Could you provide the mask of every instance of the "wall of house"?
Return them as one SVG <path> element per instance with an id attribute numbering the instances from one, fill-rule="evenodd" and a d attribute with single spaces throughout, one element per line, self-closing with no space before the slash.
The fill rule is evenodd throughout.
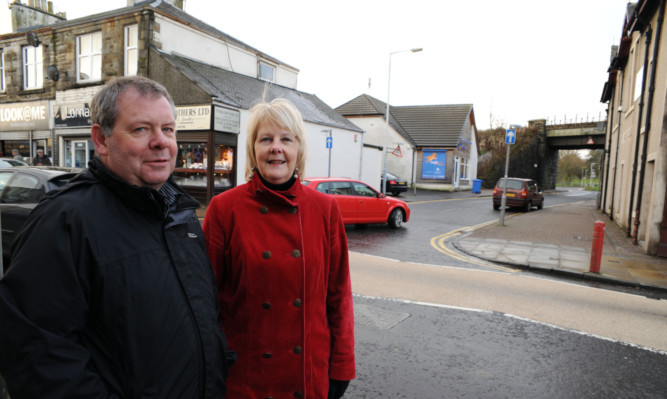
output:
<path id="1" fill-rule="evenodd" d="M 381 192 L 381 176 L 380 174 L 383 168 L 382 149 L 376 146 L 371 145 L 363 147 L 362 164 L 362 174 L 360 180 L 368 184 L 377 190 Z"/>
<path id="2" fill-rule="evenodd" d="M 347 117 L 350 121 L 365 131 L 364 143 L 383 147 L 387 146 L 387 171 L 407 180 L 411 186 L 414 182 L 413 177 L 414 173 L 413 168 L 413 156 L 414 150 L 410 143 L 397 132 L 394 128 L 390 126 L 387 142 L 385 144 L 385 134 L 387 130 L 385 119 L 381 116 L 375 117 Z M 393 153 L 400 144 L 400 157 Z M 384 170 L 383 159 L 378 175 Z M 378 187 L 382 186 L 379 182 Z"/>
<path id="3" fill-rule="evenodd" d="M 617 224 L 631 234 L 635 223 L 643 143 L 645 137 L 647 112 L 651 112 L 646 157 L 646 164 L 639 218 L 639 225 L 637 237 L 638 243 L 650 254 L 656 254 L 660 236 L 660 225 L 662 221 L 665 204 L 665 193 L 667 182 L 667 135 L 665 134 L 667 121 L 667 64 L 658 61 L 655 82 L 655 89 L 652 108 L 648 109 L 648 98 L 651 66 L 656 39 L 657 13 L 650 22 L 654 30 L 648 49 L 650 63 L 646 67 L 644 62 L 647 48 L 645 32 L 633 32 L 630 53 L 625 67 L 618 72 L 613 97 L 609 104 L 613 104 L 613 120 L 607 130 L 611 137 L 609 148 L 609 172 L 603 208 Z M 663 26 L 662 33 L 660 38 L 659 59 L 667 56 L 667 29 Z M 643 68 L 648 68 L 645 89 L 644 106 L 640 116 L 640 97 Z M 635 178 L 634 189 L 631 193 L 634 174 Z"/>
<path id="4" fill-rule="evenodd" d="M 332 128 L 331 169 L 331 177 L 345 177 L 355 179 L 359 179 L 361 175 L 362 150 L 363 140 L 360 133 L 342 129 Z M 306 177 L 323 177 L 328 176 L 329 168 L 329 150 L 326 146 L 326 140 L 329 135 L 328 128 L 318 125 L 306 122 L 307 141 L 308 151 L 308 158 L 306 166 Z"/>
<path id="5" fill-rule="evenodd" d="M 155 22 L 157 26 L 154 35 L 153 40 L 160 43 L 161 50 L 180 55 L 211 65 L 255 78 L 258 76 L 258 62 L 263 59 L 260 55 L 199 31 L 191 27 L 184 25 L 160 15 L 156 15 Z M 296 89 L 297 78 L 298 72 L 290 68 L 265 60 L 269 64 L 275 66 L 275 83 L 290 88 Z"/>

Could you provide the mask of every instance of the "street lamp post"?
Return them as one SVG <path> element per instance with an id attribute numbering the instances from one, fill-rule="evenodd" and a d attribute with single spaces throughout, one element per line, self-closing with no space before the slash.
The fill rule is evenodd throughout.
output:
<path id="1" fill-rule="evenodd" d="M 387 164 L 387 160 L 389 128 L 390 92 L 391 72 L 391 56 L 394 54 L 411 51 L 412 53 L 419 52 L 423 50 L 422 48 L 412 48 L 414 49 L 403 50 L 394 52 L 390 52 L 389 57 L 388 82 L 388 91 L 386 105 L 386 116 L 385 114 L 386 122 L 385 138 L 383 165 L 383 170 L 382 185 L 381 190 L 382 194 L 386 195 Z"/>

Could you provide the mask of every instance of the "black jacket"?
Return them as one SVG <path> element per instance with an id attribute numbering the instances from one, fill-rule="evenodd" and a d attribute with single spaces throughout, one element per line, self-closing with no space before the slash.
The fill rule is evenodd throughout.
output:
<path id="1" fill-rule="evenodd" d="M 86 170 L 62 189 L 46 197 L 33 211 L 14 245 L 11 267 L 0 283 L 0 373 L 5 376 L 11 398 L 224 398 L 224 380 L 226 373 L 226 341 L 220 328 L 214 275 L 206 254 L 204 237 L 194 210 L 200 205 L 170 181 L 177 194 L 175 202 L 169 207 L 157 191 L 144 187 L 129 186 L 111 174 L 98 159 L 94 159 Z"/>

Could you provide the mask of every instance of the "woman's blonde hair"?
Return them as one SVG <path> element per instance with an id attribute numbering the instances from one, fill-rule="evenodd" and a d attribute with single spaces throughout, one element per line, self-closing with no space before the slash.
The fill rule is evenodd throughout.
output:
<path id="1" fill-rule="evenodd" d="M 255 105 L 250 109 L 250 113 L 248 121 L 246 147 L 246 161 L 245 174 L 246 180 L 251 180 L 254 170 L 257 170 L 257 164 L 254 146 L 260 126 L 264 124 L 273 124 L 280 128 L 290 132 L 294 134 L 299 145 L 297 155 L 296 166 L 299 178 L 301 181 L 305 175 L 306 151 L 305 128 L 301 114 L 295 106 L 288 100 L 282 98 L 278 98 L 269 102 L 263 101 Z"/>

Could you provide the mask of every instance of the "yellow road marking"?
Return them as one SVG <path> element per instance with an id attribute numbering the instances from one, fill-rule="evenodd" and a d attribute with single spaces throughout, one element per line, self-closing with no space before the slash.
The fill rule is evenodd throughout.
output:
<path id="1" fill-rule="evenodd" d="M 431 238 L 430 242 L 432 247 L 436 250 L 448 256 L 461 261 L 499 270 L 505 271 L 516 272 L 521 270 L 508 267 L 498 266 L 494 265 L 487 261 L 483 261 L 466 255 L 460 254 L 446 247 L 445 241 L 469 231 L 472 231 L 478 228 L 483 227 L 496 222 L 496 220 L 486 222 L 473 226 L 465 227 L 451 231 L 447 233 Z M 508 216 L 511 217 L 517 215 L 517 214 Z"/>

